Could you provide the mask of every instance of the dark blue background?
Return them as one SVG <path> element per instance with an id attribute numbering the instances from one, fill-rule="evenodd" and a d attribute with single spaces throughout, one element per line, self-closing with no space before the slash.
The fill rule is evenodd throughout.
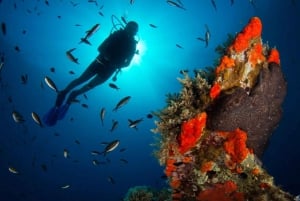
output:
<path id="1" fill-rule="evenodd" d="M 255 7 L 246 0 L 240 0 L 231 5 L 229 0 L 216 0 L 217 10 L 213 8 L 210 0 L 196 1 L 183 1 L 186 10 L 170 6 L 163 0 L 136 0 L 132 6 L 128 0 L 97 0 L 98 4 L 77 0 L 78 6 L 72 6 L 71 1 L 61 0 L 49 1 L 49 6 L 44 1 L 6 0 L 0 2 L 0 22 L 6 24 L 7 31 L 6 35 L 0 34 L 0 53 L 5 59 L 1 74 L 0 115 L 0 200 L 41 200 L 45 201 L 62 200 L 120 200 L 131 186 L 148 185 L 159 189 L 167 184 L 160 178 L 163 173 L 163 169 L 152 155 L 155 135 L 149 130 L 155 128 L 154 119 L 147 119 L 146 114 L 165 107 L 165 94 L 180 91 L 180 85 L 176 79 L 181 69 L 194 69 L 212 65 L 218 55 L 214 52 L 215 47 L 226 40 L 228 33 L 234 34 L 240 31 L 252 16 L 260 17 L 263 24 L 263 42 L 268 42 L 271 47 L 277 47 L 280 52 L 282 68 L 288 83 L 288 92 L 283 107 L 284 113 L 279 126 L 273 136 L 263 158 L 263 165 L 274 177 L 277 184 L 287 191 L 297 195 L 300 191 L 299 132 L 300 127 L 299 108 L 299 71 L 300 1 L 271 0 L 257 1 Z M 84 108 L 79 104 L 72 105 L 65 119 L 53 127 L 40 128 L 32 119 L 30 115 L 33 111 L 42 116 L 54 103 L 56 94 L 42 82 L 45 76 L 51 77 L 60 89 L 84 70 L 97 54 L 97 47 L 108 35 L 112 28 L 111 14 L 139 22 L 139 46 L 140 54 L 135 57 L 130 68 L 123 70 L 116 83 L 121 89 L 117 92 L 108 86 L 109 81 L 86 94 L 89 99 L 79 96 L 80 103 L 88 104 L 89 108 Z M 116 139 L 120 140 L 120 146 L 106 157 L 101 156 L 95 157 L 90 154 L 91 150 L 103 150 L 105 146 L 99 144 L 104 141 L 110 141 Z M 101 27 L 90 39 L 92 46 L 77 43 L 95 23 L 100 23 Z M 132 97 L 128 104 L 115 113 L 111 111 L 120 99 L 128 95 Z M 211 31 L 211 39 L 208 47 L 196 38 L 204 36 L 206 23 Z M 128 127 L 127 118 L 136 119 L 145 118 L 136 131 Z M 24 116 L 26 123 L 16 125 L 11 115 L 13 111 L 18 111 Z M 65 52 L 75 47 L 74 55 L 79 58 L 80 65 L 73 63 L 66 57 Z M 103 128 L 100 121 L 99 112 L 102 107 L 106 108 L 107 112 Z M 119 126 L 114 132 L 109 132 L 113 119 L 119 121 Z M 9 166 L 15 167 L 21 173 L 17 176 L 8 171 Z M 95 166 L 91 163 L 95 158 L 108 164 Z M 28 74 L 28 83 L 23 85 L 20 78 L 24 74 Z M 63 158 L 63 149 L 69 149 L 70 159 Z M 115 185 L 109 182 L 108 177 L 115 179 Z M 120 158 L 128 160 L 128 164 L 121 163 Z M 47 172 L 40 168 L 43 164 L 47 166 Z M 72 185 L 67 189 L 60 188 L 67 184 Z M 20 47 L 20 52 L 15 51 L 14 46 Z M 50 71 L 51 66 L 55 68 L 55 73 Z M 176 44 L 182 45 L 183 49 L 177 48 Z M 80 145 L 76 144 L 74 140 L 80 140 Z M 120 148 L 126 148 L 125 152 L 120 152 Z M 71 69 L 76 75 L 68 74 Z M 158 28 L 149 27 L 150 23 Z M 101 10 L 104 16 L 98 15 Z M 8 97 L 12 98 L 11 104 Z"/>

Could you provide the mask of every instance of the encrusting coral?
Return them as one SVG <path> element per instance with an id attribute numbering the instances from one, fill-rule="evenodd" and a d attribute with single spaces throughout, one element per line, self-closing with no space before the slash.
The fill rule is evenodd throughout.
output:
<path id="1" fill-rule="evenodd" d="M 281 106 L 286 93 L 286 83 L 282 74 L 280 66 L 279 52 L 263 44 L 261 39 L 262 23 L 258 17 L 252 17 L 246 27 L 232 40 L 233 42 L 228 47 L 215 70 L 214 81 L 210 83 L 204 73 L 196 73 L 195 78 L 191 78 L 185 73 L 184 78 L 178 80 L 182 85 L 181 92 L 173 96 L 169 95 L 166 107 L 157 113 L 156 127 L 152 132 L 160 134 L 157 144 L 158 149 L 154 152 L 161 165 L 165 165 L 165 173 L 168 178 L 169 184 L 172 189 L 172 201 L 232 201 L 263 200 L 286 201 L 294 200 L 293 196 L 276 186 L 272 177 L 262 167 L 258 158 L 263 152 L 272 132 L 279 123 L 281 112 Z"/>

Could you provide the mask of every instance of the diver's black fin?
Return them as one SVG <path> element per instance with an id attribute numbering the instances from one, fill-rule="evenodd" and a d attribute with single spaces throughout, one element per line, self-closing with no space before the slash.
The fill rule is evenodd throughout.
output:
<path id="1" fill-rule="evenodd" d="M 57 119 L 59 112 L 58 114 L 59 109 L 60 108 L 55 106 L 51 108 L 43 117 L 43 123 L 44 121 L 45 125 L 50 126 L 54 126 L 56 123 L 58 119 Z"/>

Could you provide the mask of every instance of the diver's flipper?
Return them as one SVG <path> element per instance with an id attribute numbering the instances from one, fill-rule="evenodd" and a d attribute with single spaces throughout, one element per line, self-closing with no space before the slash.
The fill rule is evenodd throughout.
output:
<path id="1" fill-rule="evenodd" d="M 59 112 L 58 114 L 59 108 L 55 106 L 53 107 L 43 116 L 43 120 L 46 125 L 49 126 L 54 126 L 56 123 L 58 119 L 58 116 Z"/>
<path id="2" fill-rule="evenodd" d="M 68 103 L 65 104 L 59 108 L 58 115 L 57 119 L 60 120 L 64 118 L 69 108 L 70 104 L 66 104 Z"/>

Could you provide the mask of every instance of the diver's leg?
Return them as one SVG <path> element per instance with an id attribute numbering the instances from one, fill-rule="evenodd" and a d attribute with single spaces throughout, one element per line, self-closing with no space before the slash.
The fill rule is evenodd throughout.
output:
<path id="1" fill-rule="evenodd" d="M 89 83 L 85 85 L 81 88 L 77 90 L 72 91 L 67 100 L 67 104 L 71 104 L 72 101 L 76 99 L 75 98 L 79 95 L 84 93 L 92 89 L 106 81 L 107 79 L 102 77 L 97 74 Z"/>
<path id="2" fill-rule="evenodd" d="M 80 76 L 69 83 L 66 87 L 66 88 L 59 92 L 56 101 L 56 106 L 60 106 L 63 102 L 67 93 L 75 87 L 83 83 L 88 80 L 95 75 L 96 70 L 95 69 L 97 68 L 97 64 L 99 65 L 95 59 L 89 66 Z"/>

